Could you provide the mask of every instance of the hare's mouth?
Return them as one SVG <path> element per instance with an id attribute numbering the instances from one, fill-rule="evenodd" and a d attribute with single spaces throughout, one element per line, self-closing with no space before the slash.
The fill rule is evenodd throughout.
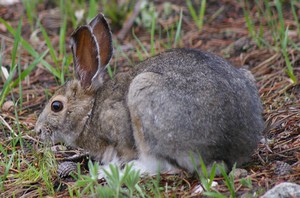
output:
<path id="1" fill-rule="evenodd" d="M 53 137 L 53 132 L 50 128 L 46 127 L 41 128 L 37 129 L 36 128 L 36 132 L 42 141 L 44 143 L 48 145 L 54 145 L 59 142 L 56 142 L 54 136 Z"/>

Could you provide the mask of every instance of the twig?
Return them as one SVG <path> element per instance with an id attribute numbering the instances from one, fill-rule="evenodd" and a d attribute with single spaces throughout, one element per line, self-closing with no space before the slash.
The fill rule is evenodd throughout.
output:
<path id="1" fill-rule="evenodd" d="M 8 128 L 15 137 L 19 137 L 18 136 L 14 131 L 4 119 L 1 115 L 0 118 L 0 119 L 3 124 Z"/>
<path id="2" fill-rule="evenodd" d="M 126 36 L 132 26 L 134 22 L 134 21 L 139 14 L 141 9 L 141 5 L 142 1 L 140 0 L 138 0 L 134 8 L 134 10 L 129 19 L 125 21 L 121 30 L 118 34 L 117 37 L 118 39 L 123 40 Z"/>

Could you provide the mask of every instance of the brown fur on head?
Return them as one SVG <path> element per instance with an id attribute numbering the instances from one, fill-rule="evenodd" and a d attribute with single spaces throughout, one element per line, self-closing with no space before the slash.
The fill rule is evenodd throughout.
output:
<path id="1" fill-rule="evenodd" d="M 56 91 L 55 95 L 52 97 L 37 121 L 36 126 L 36 130 L 41 136 L 41 138 L 47 141 L 51 141 L 53 143 L 61 142 L 65 142 L 69 145 L 74 145 L 84 128 L 86 122 L 92 109 L 93 104 L 94 100 L 94 95 L 93 91 L 84 88 L 78 80 L 74 80 L 66 83 L 66 84 Z M 53 106 L 58 104 L 62 104 L 62 109 L 56 112 Z"/>
<path id="2" fill-rule="evenodd" d="M 81 26 L 72 33 L 71 40 L 71 47 L 73 54 L 73 58 L 77 79 L 66 83 L 63 87 L 60 88 L 50 100 L 41 114 L 38 119 L 35 129 L 42 139 L 55 143 L 61 141 L 71 145 L 81 146 L 77 143 L 85 140 L 77 141 L 80 137 L 82 140 L 82 132 L 92 110 L 95 94 L 104 81 L 105 67 L 110 61 L 112 55 L 112 51 L 111 33 L 108 25 L 103 15 L 99 14 L 87 25 Z"/>

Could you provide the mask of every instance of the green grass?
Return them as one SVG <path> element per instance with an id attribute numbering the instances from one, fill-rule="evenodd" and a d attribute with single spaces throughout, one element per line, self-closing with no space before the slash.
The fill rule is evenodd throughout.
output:
<path id="1" fill-rule="evenodd" d="M 204 22 L 204 18 L 206 7 L 206 0 L 201 0 L 201 4 L 199 6 L 199 10 L 197 14 L 197 11 L 193 4 L 191 0 L 186 0 L 186 4 L 190 14 L 193 20 L 197 26 L 200 33 L 202 31 Z M 198 2 L 199 4 L 199 1 Z"/>
<path id="2" fill-rule="evenodd" d="M 182 37 L 182 25 L 183 11 L 181 10 L 179 14 L 179 21 L 173 26 L 164 30 L 164 32 L 167 38 L 167 43 L 161 42 L 163 39 L 162 33 L 161 26 L 158 26 L 156 18 L 157 15 L 153 10 L 151 14 L 152 15 L 151 26 L 149 27 L 150 37 L 150 52 L 148 52 L 147 48 L 142 42 L 135 34 L 134 29 L 132 31 L 132 35 L 135 40 L 137 43 L 138 47 L 136 48 L 136 52 L 140 61 L 145 60 L 143 59 L 148 58 L 157 54 L 160 49 L 164 49 L 162 51 L 169 49 L 178 47 L 182 47 L 182 42 L 180 42 Z M 157 35 L 157 32 L 159 32 L 159 39 L 156 39 Z M 176 31 L 173 30 L 176 29 Z"/>
<path id="3" fill-rule="evenodd" d="M 100 9 L 104 14 L 106 17 L 110 19 L 113 27 L 121 28 L 129 15 L 132 11 L 133 11 L 136 0 L 127 0 L 123 1 L 113 0 L 99 0 L 98 3 L 99 4 L 100 2 L 101 6 Z M 92 18 L 96 15 L 88 15 L 91 16 Z M 98 12 L 98 10 L 94 10 L 97 12 Z"/>
<path id="4" fill-rule="evenodd" d="M 262 1 L 257 0 L 255 5 L 258 9 L 257 13 L 256 13 L 258 17 L 256 18 L 250 15 L 250 11 L 251 9 L 248 1 L 244 1 L 243 8 L 245 19 L 246 24 L 248 28 L 249 34 L 256 43 L 259 48 L 269 48 L 276 51 L 281 53 L 284 58 L 285 62 L 287 68 L 286 71 L 293 84 L 297 84 L 297 78 L 294 73 L 294 69 L 289 56 L 289 51 L 294 50 L 292 49 L 298 50 L 293 43 L 294 42 L 288 36 L 290 28 L 287 26 L 286 21 L 283 15 L 283 2 L 279 0 L 271 1 L 266 0 Z M 300 36 L 299 22 L 299 18 L 297 17 L 296 10 L 295 2 L 296 1 L 292 0 L 288 2 L 296 25 L 295 29 L 297 30 L 298 36 Z M 271 38 L 267 35 L 271 33 Z M 254 24 L 259 23 L 258 27 Z M 264 28 L 269 30 L 265 32 Z"/>
<path id="5" fill-rule="evenodd" d="M 36 150 L 28 140 L 28 132 L 22 125 L 18 115 L 17 105 L 14 105 L 15 124 L 10 125 L 1 117 L 0 125 L 2 129 L 8 128 L 9 130 L 5 144 L 0 146 L 1 155 L 0 167 L 4 167 L 4 171 L 2 175 L 0 175 L 0 181 L 1 197 L 18 197 L 25 192 L 29 190 L 35 190 L 33 194 L 40 192 L 40 195 L 54 195 L 55 193 L 53 184 L 53 180 L 56 170 L 56 161 L 50 148 L 39 146 L 40 150 Z M 13 99 L 14 103 L 18 103 L 14 99 Z"/>
<path id="6" fill-rule="evenodd" d="M 208 170 L 201 156 L 199 154 L 199 163 L 201 168 L 199 171 L 199 168 L 195 165 L 198 163 L 196 163 L 194 158 L 191 158 L 198 176 L 201 183 L 203 187 L 206 192 L 209 192 L 213 189 L 211 189 L 213 181 L 214 180 L 216 175 L 217 165 L 216 163 L 213 163 L 212 167 Z"/>
<path id="7" fill-rule="evenodd" d="M 33 70 L 46 54 L 47 54 L 48 50 L 41 54 L 36 53 L 33 49 L 26 41 L 21 38 L 21 30 L 22 20 L 19 21 L 19 24 L 17 30 L 15 31 L 2 19 L 0 17 L 0 22 L 4 23 L 9 30 L 11 30 L 11 31 L 14 36 L 14 42 L 13 46 L 12 55 L 11 53 L 12 60 L 10 68 L 11 68 L 9 75 L 5 82 L 3 86 L 3 88 L 0 94 L 0 106 L 3 106 L 2 105 L 10 91 L 15 87 L 18 85 L 20 85 L 21 81 L 25 79 Z M 16 63 L 17 57 L 17 53 L 19 49 L 19 46 L 20 42 L 22 44 L 24 48 L 28 51 L 33 52 L 35 56 L 36 55 L 35 59 L 26 69 L 21 72 L 20 66 L 21 65 Z M 18 73 L 18 79 L 14 80 L 13 81 L 13 77 L 16 72 Z M 21 86 L 19 90 L 22 90 Z"/>
<path id="8" fill-rule="evenodd" d="M 69 188 L 69 192 L 71 197 L 76 196 L 80 197 L 85 196 L 90 196 L 90 195 L 98 197 L 131 197 L 136 196 L 141 197 L 145 197 L 145 194 L 139 184 L 141 180 L 139 172 L 132 169 L 132 164 L 126 164 L 124 170 L 120 170 L 116 165 L 110 165 L 108 170 L 101 169 L 98 163 L 92 163 L 90 160 L 88 163 L 89 175 L 83 175 L 79 173 L 76 179 L 76 184 Z M 103 186 L 104 185 L 98 183 L 98 175 L 99 171 L 104 171 L 107 185 Z"/>

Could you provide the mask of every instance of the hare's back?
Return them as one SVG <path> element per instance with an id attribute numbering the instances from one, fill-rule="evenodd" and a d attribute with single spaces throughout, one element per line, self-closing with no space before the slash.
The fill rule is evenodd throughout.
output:
<path id="1" fill-rule="evenodd" d="M 250 72 L 235 67 L 219 56 L 206 52 L 190 49 L 174 49 L 158 55 L 140 63 L 135 67 L 140 68 L 139 73 L 132 82 L 130 87 L 132 91 L 137 87 L 135 91 L 139 92 L 140 90 L 149 96 L 153 101 L 153 105 L 159 99 L 157 94 L 161 95 L 161 102 L 165 103 L 169 100 L 176 100 L 176 108 L 184 104 L 193 104 L 201 108 L 208 108 L 209 103 L 211 110 L 220 108 L 224 109 L 231 104 L 234 106 L 244 105 L 245 103 L 259 107 L 260 103 L 255 83 Z M 236 108 L 230 106 L 230 110 L 235 110 Z M 146 88 L 142 85 L 146 83 Z M 142 96 L 140 99 L 143 100 Z M 260 110 L 260 108 L 255 108 Z"/>

